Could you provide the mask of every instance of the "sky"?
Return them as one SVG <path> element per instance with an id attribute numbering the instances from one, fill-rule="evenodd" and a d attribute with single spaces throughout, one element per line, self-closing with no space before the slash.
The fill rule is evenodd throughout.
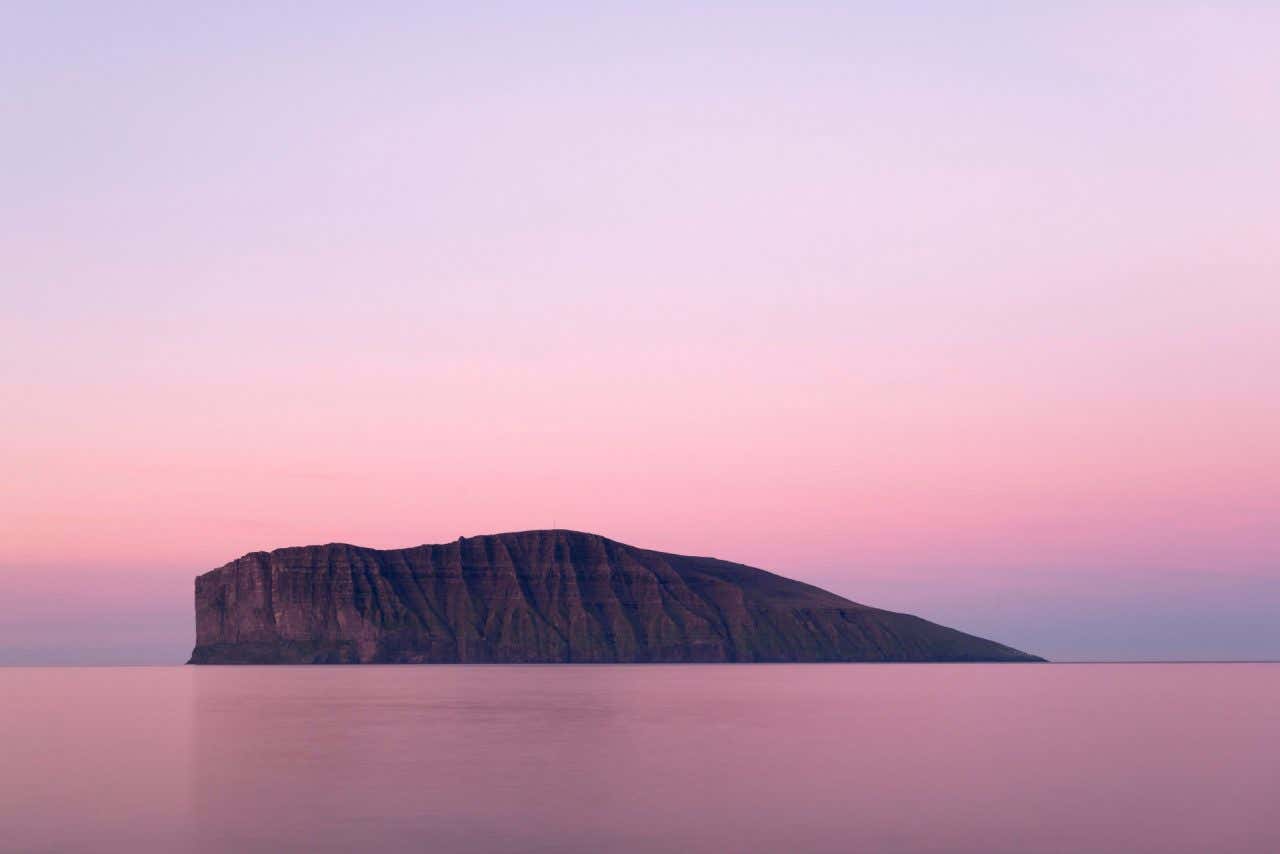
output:
<path id="1" fill-rule="evenodd" d="M 651 548 L 742 561 L 1061 660 L 1280 659 L 1280 51 L 1280 8 L 1264 3 L 213 4 L 6 4 L 0 82 L 0 663 L 180 663 L 193 645 L 192 577 L 255 549 L 339 541 L 389 549 L 509 530 L 568 527 Z"/>

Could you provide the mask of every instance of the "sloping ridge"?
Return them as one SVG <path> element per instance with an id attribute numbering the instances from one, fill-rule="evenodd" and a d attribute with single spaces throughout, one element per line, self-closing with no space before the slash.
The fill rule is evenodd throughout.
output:
<path id="1" fill-rule="evenodd" d="M 554 529 L 463 538 L 452 543 L 381 551 L 339 543 L 252 553 L 195 579 L 196 643 L 190 664 L 394 663 L 960 661 L 1041 661 L 1038 657 L 913 616 L 868 607 L 807 584 L 751 567 L 710 558 L 674 555 L 629 546 L 592 534 Z"/>

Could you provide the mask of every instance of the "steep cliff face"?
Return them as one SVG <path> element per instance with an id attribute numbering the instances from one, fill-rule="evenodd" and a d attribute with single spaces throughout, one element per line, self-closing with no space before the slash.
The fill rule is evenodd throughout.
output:
<path id="1" fill-rule="evenodd" d="M 860 605 L 815 587 L 754 568 L 709 558 L 679 556 L 636 548 L 590 534 L 559 530 L 463 538 L 449 544 L 383 551 L 342 544 L 289 548 L 253 553 L 195 579 L 197 637 L 191 663 L 697 662 L 832 661 L 1036 661 L 1037 657 L 914 617 Z"/>

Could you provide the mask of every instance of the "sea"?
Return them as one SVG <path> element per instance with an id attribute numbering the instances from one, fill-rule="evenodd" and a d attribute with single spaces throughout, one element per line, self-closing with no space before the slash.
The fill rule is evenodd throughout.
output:
<path id="1" fill-rule="evenodd" d="M 0 850 L 8 852 L 921 852 L 1274 854 L 1280 851 L 1280 664 L 780 664 L 776 665 L 650 665 L 0 668 Z"/>

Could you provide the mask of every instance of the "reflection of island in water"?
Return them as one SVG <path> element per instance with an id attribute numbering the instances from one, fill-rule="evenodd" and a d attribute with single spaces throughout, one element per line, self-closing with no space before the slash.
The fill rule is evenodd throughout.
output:
<path id="1" fill-rule="evenodd" d="M 908 615 L 868 607 L 812 586 L 740 564 L 640 549 L 590 534 L 555 529 L 466 538 L 448 544 L 384 551 L 341 544 L 287 548 L 250 554 L 196 579 L 197 640 L 190 663 L 442 663 L 941 661 L 1040 661 L 1038 657 Z"/>
<path id="2" fill-rule="evenodd" d="M 0 668 L 0 847 L 7 851 L 148 852 L 476 852 L 819 852 L 1048 854 L 1061 851 L 1268 854 L 1280 851 L 1280 820 L 1273 806 L 1280 758 L 1274 748 L 1275 710 L 1280 707 L 1280 664 L 964 666 L 594 666 Z"/>
<path id="3" fill-rule="evenodd" d="M 192 793 L 197 851 L 573 852 L 873 852 L 892 854 L 926 851 L 1041 852 L 1273 852 L 1280 849 L 1280 823 L 1274 815 L 1273 711 L 1278 665 L 864 666 L 657 666 L 188 668 L 194 675 Z"/>

